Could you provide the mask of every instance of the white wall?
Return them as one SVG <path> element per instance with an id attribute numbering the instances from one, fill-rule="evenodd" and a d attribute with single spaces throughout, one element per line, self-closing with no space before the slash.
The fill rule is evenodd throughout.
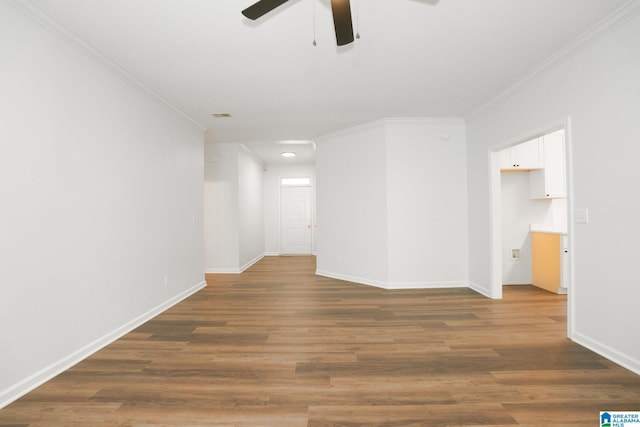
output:
<path id="1" fill-rule="evenodd" d="M 458 119 L 387 119 L 361 126 L 319 139 L 317 152 L 318 246 L 318 274 L 389 288 L 467 286 L 466 174 L 465 135 L 464 123 Z"/>
<path id="2" fill-rule="evenodd" d="M 205 258 L 205 272 L 235 272 L 239 269 L 240 261 L 240 248 L 239 235 L 240 219 L 238 213 L 239 200 L 238 171 L 238 144 L 215 144 L 207 142 L 205 146 L 204 189 L 204 226 Z"/>
<path id="3" fill-rule="evenodd" d="M 207 142 L 205 150 L 205 192 L 204 196 L 205 262 L 205 271 L 209 273 L 239 273 L 260 259 L 264 254 L 263 185 L 263 166 L 244 145 L 236 143 L 215 143 Z"/>
<path id="4" fill-rule="evenodd" d="M 530 232 L 531 224 L 553 224 L 552 205 L 552 200 L 534 200 L 530 198 L 529 172 L 502 172 L 501 177 L 502 215 L 502 284 L 532 284 L 532 276 L 531 236 Z M 520 259 L 512 259 L 511 254 L 512 249 L 520 249 Z"/>
<path id="5" fill-rule="evenodd" d="M 159 100 L 144 93 L 123 78 L 71 46 L 7 4 L 0 1 L 0 147 L 0 338 L 0 408 L 21 395 L 204 285 L 202 227 L 203 136 L 200 129 Z"/>
<path id="6" fill-rule="evenodd" d="M 564 121 L 567 116 L 571 116 L 570 140 L 572 149 L 574 200 L 575 208 L 589 208 L 591 223 L 574 225 L 574 278 L 570 292 L 570 303 L 573 308 L 570 336 L 575 340 L 640 373 L 640 343 L 631 337 L 640 337 L 640 311 L 636 308 L 640 297 L 640 265 L 637 261 L 637 242 L 640 235 L 640 226 L 636 220 L 640 215 L 636 186 L 640 179 L 640 154 L 638 118 L 640 114 L 640 54 L 640 17 L 636 15 L 588 46 L 546 72 L 534 78 L 494 106 L 471 117 L 467 127 L 469 168 L 470 260 L 470 278 L 481 290 L 490 291 L 490 226 L 488 167 L 488 152 L 491 147 L 517 142 L 522 136 L 534 134 Z"/>
<path id="7" fill-rule="evenodd" d="M 385 140 L 385 127 L 382 121 L 317 139 L 316 166 L 317 234 L 317 273 L 357 282 L 385 286 L 388 277 L 387 244 L 387 208 Z"/>
<path id="8" fill-rule="evenodd" d="M 267 164 L 264 173 L 264 209 L 265 253 L 268 255 L 281 255 L 280 202 L 280 179 L 288 177 L 310 177 L 312 181 L 312 188 L 314 197 L 312 217 L 315 225 L 315 165 L 297 165 Z M 315 227 L 312 239 L 313 243 L 313 252 L 316 253 L 316 248 Z"/>
<path id="9" fill-rule="evenodd" d="M 386 120 L 386 141 L 388 236 L 388 287 L 451 286 L 466 286 L 468 274 L 467 226 L 466 153 L 465 124 L 461 119 L 402 119 Z"/>
<path id="10" fill-rule="evenodd" d="M 239 226 L 239 262 L 240 270 L 244 270 L 264 256 L 265 248 L 264 234 L 263 193 L 263 164 L 242 144 L 238 152 L 238 186 L 239 192 L 238 196 Z"/>

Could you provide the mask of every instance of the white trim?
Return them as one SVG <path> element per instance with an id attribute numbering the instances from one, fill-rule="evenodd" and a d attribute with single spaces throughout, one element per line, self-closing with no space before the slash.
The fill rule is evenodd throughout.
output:
<path id="1" fill-rule="evenodd" d="M 492 295 L 490 291 L 477 284 L 473 282 L 468 282 L 468 284 L 469 288 L 478 293 L 488 298 L 493 299 L 500 299 L 502 295 L 498 296 Z"/>
<path id="2" fill-rule="evenodd" d="M 471 120 L 480 114 L 498 105 L 516 93 L 533 80 L 563 63 L 603 37 L 640 13 L 640 0 L 631 0 L 590 29 L 586 31 L 539 64 L 530 71 L 525 76 L 493 98 L 470 113 L 464 119 Z"/>
<path id="3" fill-rule="evenodd" d="M 588 349 L 597 353 L 619 365 L 639 375 L 640 375 L 640 361 L 624 354 L 606 345 L 588 337 L 578 332 L 574 331 L 572 340 L 578 344 Z"/>
<path id="4" fill-rule="evenodd" d="M 443 282 L 437 281 L 439 282 L 391 282 L 386 284 L 385 289 L 393 290 L 408 289 L 431 289 L 454 288 L 468 288 L 469 286 L 468 281 L 449 281 Z"/>
<path id="5" fill-rule="evenodd" d="M 281 256 L 281 253 L 279 252 L 265 252 L 264 256 Z"/>
<path id="6" fill-rule="evenodd" d="M 569 254 L 569 266 L 570 270 L 567 312 L 568 316 L 568 331 L 567 336 L 571 338 L 571 327 L 574 323 L 572 313 L 575 312 L 571 295 L 574 282 L 573 267 L 574 239 L 572 222 L 573 208 L 573 165 L 572 160 L 571 117 L 567 116 L 563 118 L 525 132 L 507 141 L 503 141 L 490 147 L 488 151 L 488 168 L 490 231 L 490 288 L 488 297 L 495 299 L 502 299 L 502 245 L 501 188 L 500 184 L 501 176 L 499 168 L 499 152 L 504 149 L 563 128 L 565 132 L 565 151 L 568 210 L 567 214 Z"/>
<path id="7" fill-rule="evenodd" d="M 207 284 L 203 281 L 175 296 L 163 303 L 133 319 L 109 333 L 97 339 L 28 377 L 0 392 L 0 409 L 1 409 L 63 372 L 140 326 L 175 305 L 204 288 Z"/>
<path id="8" fill-rule="evenodd" d="M 249 268 L 253 265 L 259 261 L 264 257 L 264 253 L 262 253 L 243 265 L 240 269 L 240 273 L 244 272 L 245 270 Z"/>
<path id="9" fill-rule="evenodd" d="M 262 259 L 266 254 L 264 253 L 257 256 L 253 259 L 242 266 L 237 268 L 209 268 L 205 269 L 205 274 L 240 274 L 253 265 Z"/>
<path id="10" fill-rule="evenodd" d="M 572 340 L 574 335 L 576 306 L 575 304 L 576 286 L 575 263 L 576 231 L 574 218 L 575 210 L 574 165 L 573 156 L 573 141 L 572 120 L 571 116 L 567 116 L 565 120 L 565 155 L 566 177 L 567 205 L 567 232 L 569 283 L 562 283 L 567 289 L 567 336 Z"/>
<path id="11" fill-rule="evenodd" d="M 386 289 L 386 283 L 379 281 L 364 278 L 353 276 L 336 273 L 320 270 L 316 270 L 316 275 L 355 283 L 360 284 L 371 286 L 379 288 Z"/>
<path id="12" fill-rule="evenodd" d="M 426 282 L 386 282 L 336 273 L 320 270 L 316 270 L 316 275 L 370 286 L 388 290 L 415 289 L 429 289 L 452 288 L 465 288 L 470 286 L 467 281 Z"/>
<path id="13" fill-rule="evenodd" d="M 264 173 L 265 164 L 264 160 L 257 156 L 248 146 L 243 143 L 239 143 L 240 149 L 241 149 L 250 157 L 257 163 L 260 165 Z"/>
<path id="14" fill-rule="evenodd" d="M 316 142 L 321 142 L 326 139 L 334 138 L 347 135 L 364 130 L 365 130 L 389 123 L 423 123 L 427 124 L 442 123 L 465 125 L 465 119 L 461 117 L 412 117 L 404 118 L 398 117 L 400 118 L 386 118 L 364 123 L 326 134 L 316 138 Z"/>
<path id="15" fill-rule="evenodd" d="M 214 268 L 210 269 L 205 269 L 205 274 L 240 274 L 241 272 L 239 268 Z"/>
<path id="16" fill-rule="evenodd" d="M 77 50 L 82 54 L 91 58 L 108 69 L 121 76 L 135 87 L 151 96 L 167 106 L 203 131 L 207 128 L 192 118 L 150 86 L 130 73 L 122 66 L 112 59 L 106 56 L 81 38 L 41 9 L 32 2 L 24 2 L 13 0 L 7 0 L 7 3 L 44 28 Z"/>
<path id="17" fill-rule="evenodd" d="M 491 150 L 488 153 L 488 163 L 489 193 L 490 225 L 489 230 L 490 234 L 489 241 L 490 276 L 488 297 L 494 299 L 502 299 L 502 271 L 503 267 L 502 260 L 502 209 L 501 176 L 499 164 L 500 158 L 499 151 Z"/>
<path id="18" fill-rule="evenodd" d="M 385 123 L 414 123 L 437 124 L 450 124 L 465 125 L 466 123 L 464 117 L 392 117 L 380 120 Z"/>

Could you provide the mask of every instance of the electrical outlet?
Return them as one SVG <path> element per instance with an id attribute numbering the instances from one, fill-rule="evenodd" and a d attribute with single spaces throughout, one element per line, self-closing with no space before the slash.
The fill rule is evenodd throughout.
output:
<path id="1" fill-rule="evenodd" d="M 511 259 L 520 259 L 520 249 L 518 248 L 514 249 L 511 249 Z"/>

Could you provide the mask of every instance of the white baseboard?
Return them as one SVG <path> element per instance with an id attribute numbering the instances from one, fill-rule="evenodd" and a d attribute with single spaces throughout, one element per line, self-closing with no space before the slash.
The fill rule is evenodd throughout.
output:
<path id="1" fill-rule="evenodd" d="M 243 272 L 250 267 L 259 261 L 265 256 L 263 252 L 262 254 L 259 255 L 255 257 L 255 258 L 248 262 L 240 268 L 240 272 Z"/>
<path id="2" fill-rule="evenodd" d="M 640 376 L 640 361 L 621 353 L 618 351 L 609 347 L 578 332 L 574 331 L 571 335 L 571 339 L 578 344 L 591 350 Z"/>
<path id="3" fill-rule="evenodd" d="M 254 264 L 261 260 L 265 255 L 264 253 L 259 255 L 244 265 L 240 267 L 236 268 L 209 268 L 205 269 L 205 274 L 239 274 L 243 272 Z"/>
<path id="4" fill-rule="evenodd" d="M 386 283 L 374 280 L 354 276 L 339 274 L 321 270 L 316 270 L 316 275 L 335 279 L 340 280 L 362 284 L 376 287 L 386 289 Z"/>
<path id="5" fill-rule="evenodd" d="M 464 281 L 434 282 L 386 282 L 330 272 L 317 269 L 316 274 L 320 276 L 332 278 L 376 287 L 389 290 L 412 289 L 427 289 L 450 288 L 455 288 L 468 287 L 468 283 Z"/>
<path id="6" fill-rule="evenodd" d="M 283 255 L 281 252 L 265 252 L 264 256 L 285 256 L 286 254 Z M 310 254 L 299 254 L 302 256 L 306 256 L 310 255 L 312 256 L 316 256 L 316 254 L 317 253 L 313 252 Z M 293 253 L 292 255 L 294 255 Z"/>
<path id="7" fill-rule="evenodd" d="M 477 284 L 473 282 L 468 282 L 468 284 L 469 288 L 482 295 L 488 298 L 495 299 L 495 297 L 491 294 L 490 290 L 484 288 Z"/>
<path id="8" fill-rule="evenodd" d="M 242 272 L 238 269 L 221 269 L 215 268 L 213 269 L 205 269 L 205 274 L 239 274 Z"/>
<path id="9" fill-rule="evenodd" d="M 111 332 L 101 337 L 43 369 L 0 392 L 0 409 L 1 409 L 73 366 L 145 323 L 205 287 L 207 282 L 203 281 L 150 310 L 137 317 Z"/>
<path id="10" fill-rule="evenodd" d="M 469 287 L 467 281 L 448 281 L 446 282 L 391 282 L 386 284 L 386 288 L 391 290 L 396 289 L 430 289 L 453 288 L 465 288 Z"/>

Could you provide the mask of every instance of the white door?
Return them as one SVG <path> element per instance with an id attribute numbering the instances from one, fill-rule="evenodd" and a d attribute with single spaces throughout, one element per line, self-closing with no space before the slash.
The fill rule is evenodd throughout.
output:
<path id="1" fill-rule="evenodd" d="M 312 226 L 311 203 L 311 187 L 281 187 L 281 253 L 286 255 L 301 254 L 312 254 Z"/>

